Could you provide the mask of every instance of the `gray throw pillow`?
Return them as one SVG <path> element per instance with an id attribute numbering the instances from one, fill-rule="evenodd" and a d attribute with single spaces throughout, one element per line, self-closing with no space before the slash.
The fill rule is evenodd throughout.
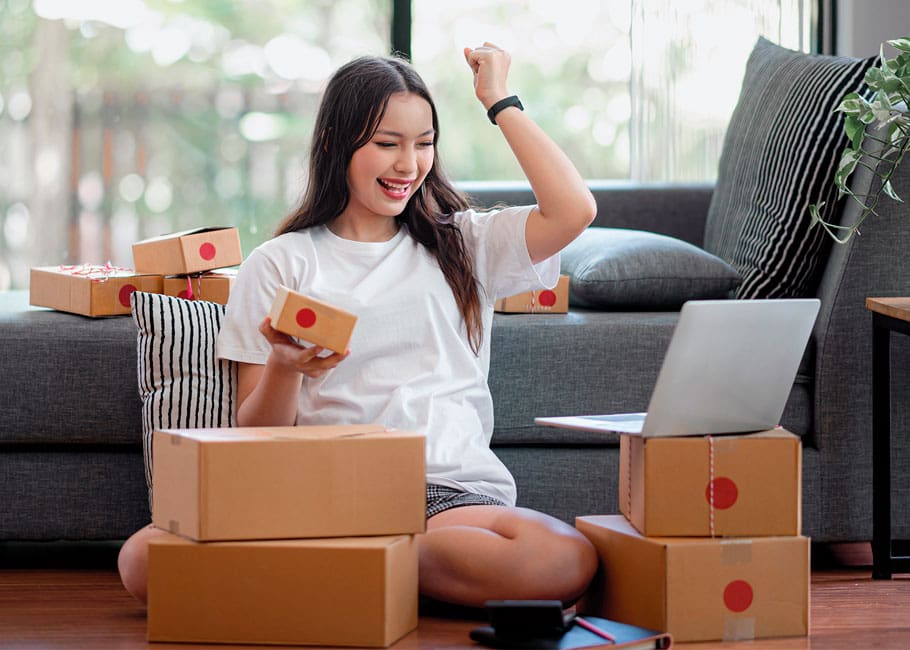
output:
<path id="1" fill-rule="evenodd" d="M 716 184 L 706 221 L 704 249 L 730 262 L 744 277 L 737 291 L 737 298 L 793 298 L 813 296 L 832 242 L 821 228 L 810 228 L 809 204 L 825 201 L 823 218 L 830 221 L 838 203 L 833 178 L 846 138 L 842 129 L 843 117 L 834 110 L 846 94 L 863 89 L 865 72 L 875 60 L 816 55 L 788 50 L 760 37 L 748 60 L 741 92 L 725 135 Z"/>
<path id="2" fill-rule="evenodd" d="M 607 309 L 678 309 L 686 300 L 727 298 L 741 280 L 740 274 L 723 260 L 690 243 L 669 236 L 644 231 L 597 227 L 591 226 L 563 250 L 561 256 L 561 273 L 570 276 L 570 304 L 574 306 Z"/>

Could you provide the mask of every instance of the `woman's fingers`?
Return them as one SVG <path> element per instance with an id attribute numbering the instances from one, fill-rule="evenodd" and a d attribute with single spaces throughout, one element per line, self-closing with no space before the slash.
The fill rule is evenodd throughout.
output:
<path id="1" fill-rule="evenodd" d="M 507 95 L 506 81 L 510 60 L 509 53 L 490 42 L 485 42 L 482 46 L 475 48 L 464 48 L 464 54 L 466 61 L 473 71 L 475 92 L 479 100 L 487 107 Z"/>
<path id="2" fill-rule="evenodd" d="M 292 368 L 309 377 L 320 377 L 336 366 L 350 354 L 350 349 L 343 354 L 335 352 L 326 356 L 320 356 L 326 348 L 316 345 L 309 346 L 300 343 L 291 337 L 272 328 L 270 318 L 266 317 L 259 325 L 259 330 L 268 341 L 272 347 L 274 358 L 284 366 Z"/>
<path id="3" fill-rule="evenodd" d="M 299 366 L 299 371 L 312 378 L 320 377 L 335 367 L 350 354 L 350 349 L 343 354 L 335 352 L 328 356 L 322 357 L 317 355 L 324 349 L 318 346 L 307 350 L 317 350 L 306 362 Z"/>

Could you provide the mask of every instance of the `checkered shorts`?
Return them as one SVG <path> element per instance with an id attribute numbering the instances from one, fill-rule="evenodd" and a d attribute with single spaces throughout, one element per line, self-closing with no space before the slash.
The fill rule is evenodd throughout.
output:
<path id="1" fill-rule="evenodd" d="M 464 506 L 479 505 L 508 506 L 505 502 L 490 496 L 461 491 L 450 487 L 432 484 L 426 484 L 426 513 L 427 519 L 448 509 Z"/>

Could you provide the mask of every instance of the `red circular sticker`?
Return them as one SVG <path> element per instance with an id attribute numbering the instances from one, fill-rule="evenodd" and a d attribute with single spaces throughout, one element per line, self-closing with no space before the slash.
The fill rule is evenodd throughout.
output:
<path id="1" fill-rule="evenodd" d="M 136 287 L 131 284 L 127 284 L 122 286 L 119 292 L 118 297 L 120 304 L 125 307 L 130 307 L 130 298 L 132 293 L 136 291 Z"/>
<path id="2" fill-rule="evenodd" d="M 751 585 L 747 582 L 743 580 L 734 580 L 725 587 L 723 595 L 724 603 L 729 610 L 737 613 L 742 612 L 749 608 L 753 600 L 753 591 Z"/>
<path id="3" fill-rule="evenodd" d="M 550 290 L 543 290 L 539 293 L 538 300 L 539 304 L 545 307 L 551 307 L 556 304 L 557 297 L 554 291 Z"/>
<path id="4" fill-rule="evenodd" d="M 719 477 L 708 483 L 705 492 L 705 497 L 710 505 L 712 502 L 712 484 L 713 486 L 713 506 L 718 509 L 727 509 L 734 505 L 738 497 L 738 489 L 735 483 L 732 479 L 725 477 Z"/>
<path id="5" fill-rule="evenodd" d="M 312 327 L 316 322 L 317 319 L 316 314 L 312 309 L 304 308 L 298 311 L 296 315 L 296 321 L 298 325 L 304 328 Z"/>
<path id="6" fill-rule="evenodd" d="M 215 245 L 209 242 L 204 242 L 199 248 L 199 254 L 202 259 L 209 261 L 215 258 L 216 253 L 216 249 Z"/>

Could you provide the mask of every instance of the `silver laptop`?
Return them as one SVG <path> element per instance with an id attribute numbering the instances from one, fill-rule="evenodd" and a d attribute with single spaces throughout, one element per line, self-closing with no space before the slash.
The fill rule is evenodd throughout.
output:
<path id="1" fill-rule="evenodd" d="M 720 300 L 690 301 L 684 304 L 652 393 L 646 412 L 535 418 L 537 424 L 593 431 L 641 434 L 646 437 L 734 433 L 771 429 L 778 425 L 819 310 L 820 301 L 816 299 L 769 299 L 765 300 Z"/>

